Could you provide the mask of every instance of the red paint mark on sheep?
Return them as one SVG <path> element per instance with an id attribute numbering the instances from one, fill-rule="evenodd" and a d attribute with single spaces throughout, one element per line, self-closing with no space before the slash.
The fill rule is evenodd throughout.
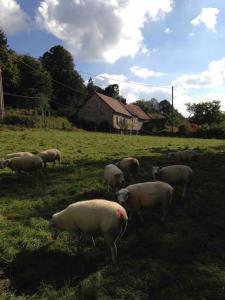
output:
<path id="1" fill-rule="evenodd" d="M 119 219 L 123 219 L 124 217 L 124 216 L 123 212 L 119 209 L 118 210 L 117 208 L 116 213 Z"/>

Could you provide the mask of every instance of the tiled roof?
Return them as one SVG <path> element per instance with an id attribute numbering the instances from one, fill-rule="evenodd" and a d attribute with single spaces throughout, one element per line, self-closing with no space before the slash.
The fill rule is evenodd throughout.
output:
<path id="1" fill-rule="evenodd" d="M 101 94 L 97 92 L 96 91 L 97 96 L 102 100 L 113 110 L 118 113 L 125 115 L 129 117 L 133 117 L 132 116 L 121 103 L 117 100 L 111 97 L 109 97 L 105 95 Z"/>
<path id="2" fill-rule="evenodd" d="M 148 115 L 138 106 L 133 104 L 129 104 L 125 106 L 128 111 L 133 115 L 139 118 L 140 119 L 144 120 L 148 120 L 150 119 Z"/>

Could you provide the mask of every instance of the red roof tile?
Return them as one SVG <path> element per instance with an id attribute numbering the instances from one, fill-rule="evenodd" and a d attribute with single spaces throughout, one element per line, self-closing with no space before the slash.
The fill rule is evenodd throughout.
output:
<path id="1" fill-rule="evenodd" d="M 148 115 L 138 106 L 133 104 L 129 104 L 125 106 L 128 111 L 133 115 L 139 118 L 140 119 L 144 120 L 148 120 L 150 119 Z"/>
<path id="2" fill-rule="evenodd" d="M 132 117 L 132 116 L 121 103 L 117 100 L 111 97 L 109 97 L 105 95 L 101 94 L 97 92 L 96 91 L 97 96 L 107 104 L 111 109 L 120 114 L 127 115 L 125 116 L 131 117 Z"/>

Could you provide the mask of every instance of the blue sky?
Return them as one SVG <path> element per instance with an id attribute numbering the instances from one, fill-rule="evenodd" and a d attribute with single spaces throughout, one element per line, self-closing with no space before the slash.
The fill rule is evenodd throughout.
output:
<path id="1" fill-rule="evenodd" d="M 10 47 L 20 53 L 25 53 L 38 57 L 55 45 L 61 44 L 73 54 L 76 69 L 81 72 L 82 77 L 86 80 L 91 76 L 85 73 L 97 75 L 92 77 L 95 83 L 103 87 L 113 83 L 118 83 L 120 87 L 120 93 L 130 102 L 139 99 L 150 99 L 154 97 L 160 100 L 171 97 L 171 85 L 174 85 L 175 107 L 186 115 L 185 103 L 219 99 L 223 110 L 225 110 L 225 90 L 224 86 L 225 74 L 225 1 L 217 0 L 210 1 L 206 0 L 82 0 L 44 0 L 40 1 L 22 0 L 0 0 L 0 26 L 7 34 Z"/>

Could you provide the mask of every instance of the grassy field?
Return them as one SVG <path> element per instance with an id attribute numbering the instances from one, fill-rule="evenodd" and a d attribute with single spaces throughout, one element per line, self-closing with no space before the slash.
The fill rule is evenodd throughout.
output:
<path id="1" fill-rule="evenodd" d="M 225 299 L 225 140 L 210 140 L 175 138 L 114 135 L 73 131 L 35 130 L 0 130 L 0 158 L 8 153 L 18 151 L 30 151 L 36 153 L 41 150 L 49 148 L 59 148 L 63 154 L 62 165 L 45 169 L 42 175 L 14 175 L 7 169 L 0 171 L 0 299 L 24 300 L 28 299 L 45 300 L 50 299 L 59 300 L 118 299 L 137 300 L 141 299 L 162 300 L 190 300 Z M 57 240 L 53 240 L 48 225 L 48 221 L 53 213 L 62 209 L 72 202 L 98 197 L 108 199 L 113 198 L 102 182 L 103 170 L 105 165 L 126 156 L 135 156 L 140 160 L 141 166 L 137 181 L 151 180 L 151 165 L 159 159 L 165 165 L 170 163 L 164 156 L 169 151 L 178 149 L 196 149 L 202 153 L 201 157 L 193 166 L 195 177 L 192 187 L 192 195 L 184 201 L 181 200 L 181 188 L 177 187 L 170 212 L 165 224 L 159 222 L 160 214 L 159 210 L 144 212 L 145 222 L 141 225 L 138 218 L 134 218 L 129 224 L 119 250 L 119 262 L 117 266 L 112 266 L 109 250 L 105 246 L 101 238 L 97 239 L 97 247 L 93 249 L 89 240 L 83 242 L 83 249 L 79 250 L 73 235 L 67 232 L 60 233 Z"/>

